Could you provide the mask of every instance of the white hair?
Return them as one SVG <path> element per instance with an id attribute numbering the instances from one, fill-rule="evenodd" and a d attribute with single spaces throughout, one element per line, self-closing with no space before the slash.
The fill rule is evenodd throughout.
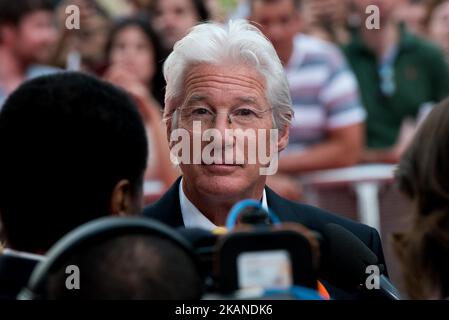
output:
<path id="1" fill-rule="evenodd" d="M 289 126 L 293 115 L 292 105 L 289 88 L 282 64 L 272 44 L 261 32 L 258 28 L 244 20 L 231 20 L 225 25 L 214 23 L 204 23 L 193 27 L 189 34 L 175 44 L 174 49 L 167 59 L 164 65 L 164 76 L 167 84 L 165 100 L 166 108 L 165 113 L 166 117 L 171 116 L 176 108 L 171 102 L 178 101 L 182 98 L 184 77 L 189 67 L 203 63 L 216 64 L 221 65 L 226 63 L 243 64 L 253 67 L 266 79 L 266 97 L 272 108 L 275 127 L 283 131 Z"/>

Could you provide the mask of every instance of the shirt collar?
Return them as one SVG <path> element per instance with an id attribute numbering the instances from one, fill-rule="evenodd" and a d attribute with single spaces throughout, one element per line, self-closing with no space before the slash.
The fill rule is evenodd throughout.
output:
<path id="1" fill-rule="evenodd" d="M 183 190 L 183 179 L 181 179 L 179 186 L 179 198 L 182 216 L 184 223 L 185 228 L 201 228 L 209 231 L 213 231 L 219 227 L 210 221 L 205 215 L 201 213 L 195 205 L 188 199 Z M 268 208 L 266 193 L 265 187 L 263 191 L 262 202 L 262 206 L 266 211 Z"/>

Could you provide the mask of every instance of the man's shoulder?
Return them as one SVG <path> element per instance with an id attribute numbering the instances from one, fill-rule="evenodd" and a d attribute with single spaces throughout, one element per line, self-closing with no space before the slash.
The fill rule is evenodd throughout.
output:
<path id="1" fill-rule="evenodd" d="M 37 77 L 49 75 L 60 72 L 63 72 L 63 70 L 52 66 L 42 65 L 38 64 L 34 64 L 28 68 L 26 75 L 26 78 L 29 79 L 37 78 Z"/>
<path id="2" fill-rule="evenodd" d="M 279 217 L 281 221 L 294 222 L 301 224 L 310 229 L 320 233 L 326 225 L 331 223 L 339 225 L 353 234 L 367 246 L 378 258 L 379 264 L 385 265 L 385 259 L 383 251 L 381 239 L 378 231 L 371 227 L 321 209 L 313 206 L 290 201 L 281 197 L 267 187 L 267 196 L 269 199 L 269 206 Z M 389 276 L 386 268 L 385 275 Z"/>
<path id="3" fill-rule="evenodd" d="M 434 43 L 424 38 L 412 34 L 408 34 L 404 37 L 406 37 L 406 43 L 415 53 L 415 54 L 420 61 L 418 62 L 425 64 L 432 64 L 441 60 L 444 60 L 444 56 L 443 52 L 440 47 Z"/>
<path id="4" fill-rule="evenodd" d="M 302 34 L 300 34 L 295 37 L 294 42 L 294 49 L 295 54 L 298 53 L 305 55 L 306 59 L 310 59 L 317 60 L 323 62 L 328 62 L 329 59 L 333 59 L 340 58 L 343 56 L 341 49 L 336 45 L 328 41 L 323 40 L 313 36 Z"/>
<path id="5" fill-rule="evenodd" d="M 370 246 L 372 240 L 373 234 L 377 234 L 377 231 L 373 228 L 349 219 L 327 211 L 314 206 L 288 200 L 281 197 L 270 190 L 270 198 L 271 202 L 268 206 L 276 208 L 274 214 L 278 214 L 281 220 L 300 223 L 313 230 L 320 231 L 326 225 L 330 223 L 334 223 L 339 225 L 350 231 L 369 246 Z"/>
<path id="6" fill-rule="evenodd" d="M 326 52 L 330 49 L 337 49 L 338 47 L 332 43 L 328 41 L 323 40 L 314 36 L 309 35 L 305 34 L 298 34 L 294 39 L 295 48 L 306 50 L 306 52 L 314 52 L 321 53 Z"/>
<path id="7" fill-rule="evenodd" d="M 156 202 L 145 207 L 143 211 L 143 216 L 150 218 L 155 219 L 168 225 L 172 227 L 178 227 L 183 226 L 183 222 L 179 199 L 179 184 L 181 179 L 179 178 L 161 198 Z"/>
<path id="8" fill-rule="evenodd" d="M 293 57 L 288 68 L 289 71 L 304 72 L 306 71 L 321 74 L 325 74 L 323 85 L 327 82 L 328 78 L 337 72 L 351 72 L 348 66 L 345 56 L 340 48 L 334 44 L 317 38 L 312 36 L 300 34 L 295 39 Z"/>

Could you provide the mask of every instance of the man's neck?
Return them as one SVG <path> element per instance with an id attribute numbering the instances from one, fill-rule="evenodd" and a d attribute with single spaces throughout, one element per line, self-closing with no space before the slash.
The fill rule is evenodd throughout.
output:
<path id="1" fill-rule="evenodd" d="M 369 29 L 361 27 L 361 35 L 362 39 L 366 46 L 372 50 L 378 58 L 378 59 L 382 59 L 389 50 L 393 47 L 398 44 L 400 40 L 400 36 L 399 29 L 397 25 L 394 21 L 388 21 L 379 29 L 367 30 Z"/>
<path id="2" fill-rule="evenodd" d="M 20 62 L 20 60 L 15 57 L 14 53 L 8 48 L 0 46 L 0 62 L 1 60 L 0 69 L 0 87 L 8 94 L 13 91 L 24 81 L 26 69 L 26 65 Z"/>
<path id="3" fill-rule="evenodd" d="M 196 208 L 214 224 L 217 226 L 224 226 L 229 212 L 236 203 L 242 200 L 247 199 L 261 200 L 263 196 L 263 192 L 265 184 L 264 182 L 249 190 L 239 193 L 234 196 L 224 197 L 226 196 L 216 196 L 200 193 L 184 179 L 182 181 L 182 187 L 185 195 Z"/>

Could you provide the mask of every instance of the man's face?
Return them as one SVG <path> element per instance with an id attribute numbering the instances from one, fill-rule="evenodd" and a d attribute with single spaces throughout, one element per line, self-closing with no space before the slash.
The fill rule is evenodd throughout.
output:
<path id="1" fill-rule="evenodd" d="M 169 49 L 173 48 L 174 44 L 188 33 L 190 29 L 198 23 L 200 19 L 196 12 L 191 0 L 158 0 L 155 14 L 154 25 L 155 29 L 159 32 L 166 48 Z"/>
<path id="2" fill-rule="evenodd" d="M 277 52 L 286 46 L 290 45 L 292 42 L 294 37 L 300 28 L 298 11 L 294 4 L 294 0 L 283 0 L 271 1 L 255 0 L 252 4 L 250 20 L 256 23 L 256 24 L 270 41 L 272 42 Z"/>
<path id="3" fill-rule="evenodd" d="M 375 5 L 379 8 L 380 20 L 383 21 L 388 21 L 389 18 L 394 15 L 396 9 L 397 9 L 398 5 L 402 4 L 405 0 L 353 0 L 357 11 L 362 18 L 369 17 L 366 13 L 366 8 L 371 5 Z"/>
<path id="4" fill-rule="evenodd" d="M 398 20 L 404 22 L 408 30 L 414 34 L 426 37 L 425 22 L 427 12 L 426 3 L 409 3 L 398 7 L 396 17 L 397 15 Z"/>
<path id="5" fill-rule="evenodd" d="M 204 160 L 205 149 L 210 142 L 201 142 L 201 164 L 180 164 L 186 183 L 190 184 L 199 193 L 211 196 L 227 198 L 251 192 L 256 188 L 262 188 L 265 183 L 265 176 L 260 174 L 260 168 L 265 166 L 257 158 L 255 163 L 248 161 L 249 142 L 243 148 L 233 139 L 226 138 L 225 130 L 234 129 L 251 130 L 254 134 L 253 141 L 259 150 L 262 143 L 266 144 L 266 150 L 271 150 L 269 130 L 273 128 L 273 116 L 271 107 L 266 98 L 266 89 L 264 77 L 252 68 L 242 65 L 222 65 L 200 64 L 190 68 L 184 79 L 184 88 L 183 101 L 177 110 L 174 117 L 178 123 L 177 128 L 189 130 L 190 146 L 194 144 L 192 140 L 204 135 L 204 130 L 213 129 L 221 134 L 222 139 L 220 161 L 215 161 L 211 164 L 206 164 Z M 217 116 L 214 121 L 210 121 L 208 125 L 202 125 L 200 131 L 194 131 L 190 115 L 202 120 L 206 119 L 207 115 L 206 109 Z M 247 114 L 246 110 L 261 111 L 258 117 L 253 120 L 243 124 L 238 117 Z M 231 149 L 234 156 L 232 163 L 226 160 L 225 155 Z M 243 164 L 236 161 L 238 154 L 244 158 Z M 229 121 L 228 114 L 237 116 L 234 120 Z M 265 137 L 261 133 L 259 129 L 265 129 Z M 191 149 L 193 157 L 198 156 L 195 151 Z M 168 127 L 169 138 L 173 128 Z M 262 137 L 260 142 L 258 136 Z"/>
<path id="6" fill-rule="evenodd" d="M 52 13 L 49 11 L 40 10 L 42 11 L 36 11 L 24 16 L 17 27 L 11 29 L 13 41 L 12 45 L 15 52 L 16 56 L 20 58 L 25 64 L 30 63 L 46 63 L 51 53 L 52 47 L 55 43 L 57 39 L 57 33 L 52 18 Z"/>

